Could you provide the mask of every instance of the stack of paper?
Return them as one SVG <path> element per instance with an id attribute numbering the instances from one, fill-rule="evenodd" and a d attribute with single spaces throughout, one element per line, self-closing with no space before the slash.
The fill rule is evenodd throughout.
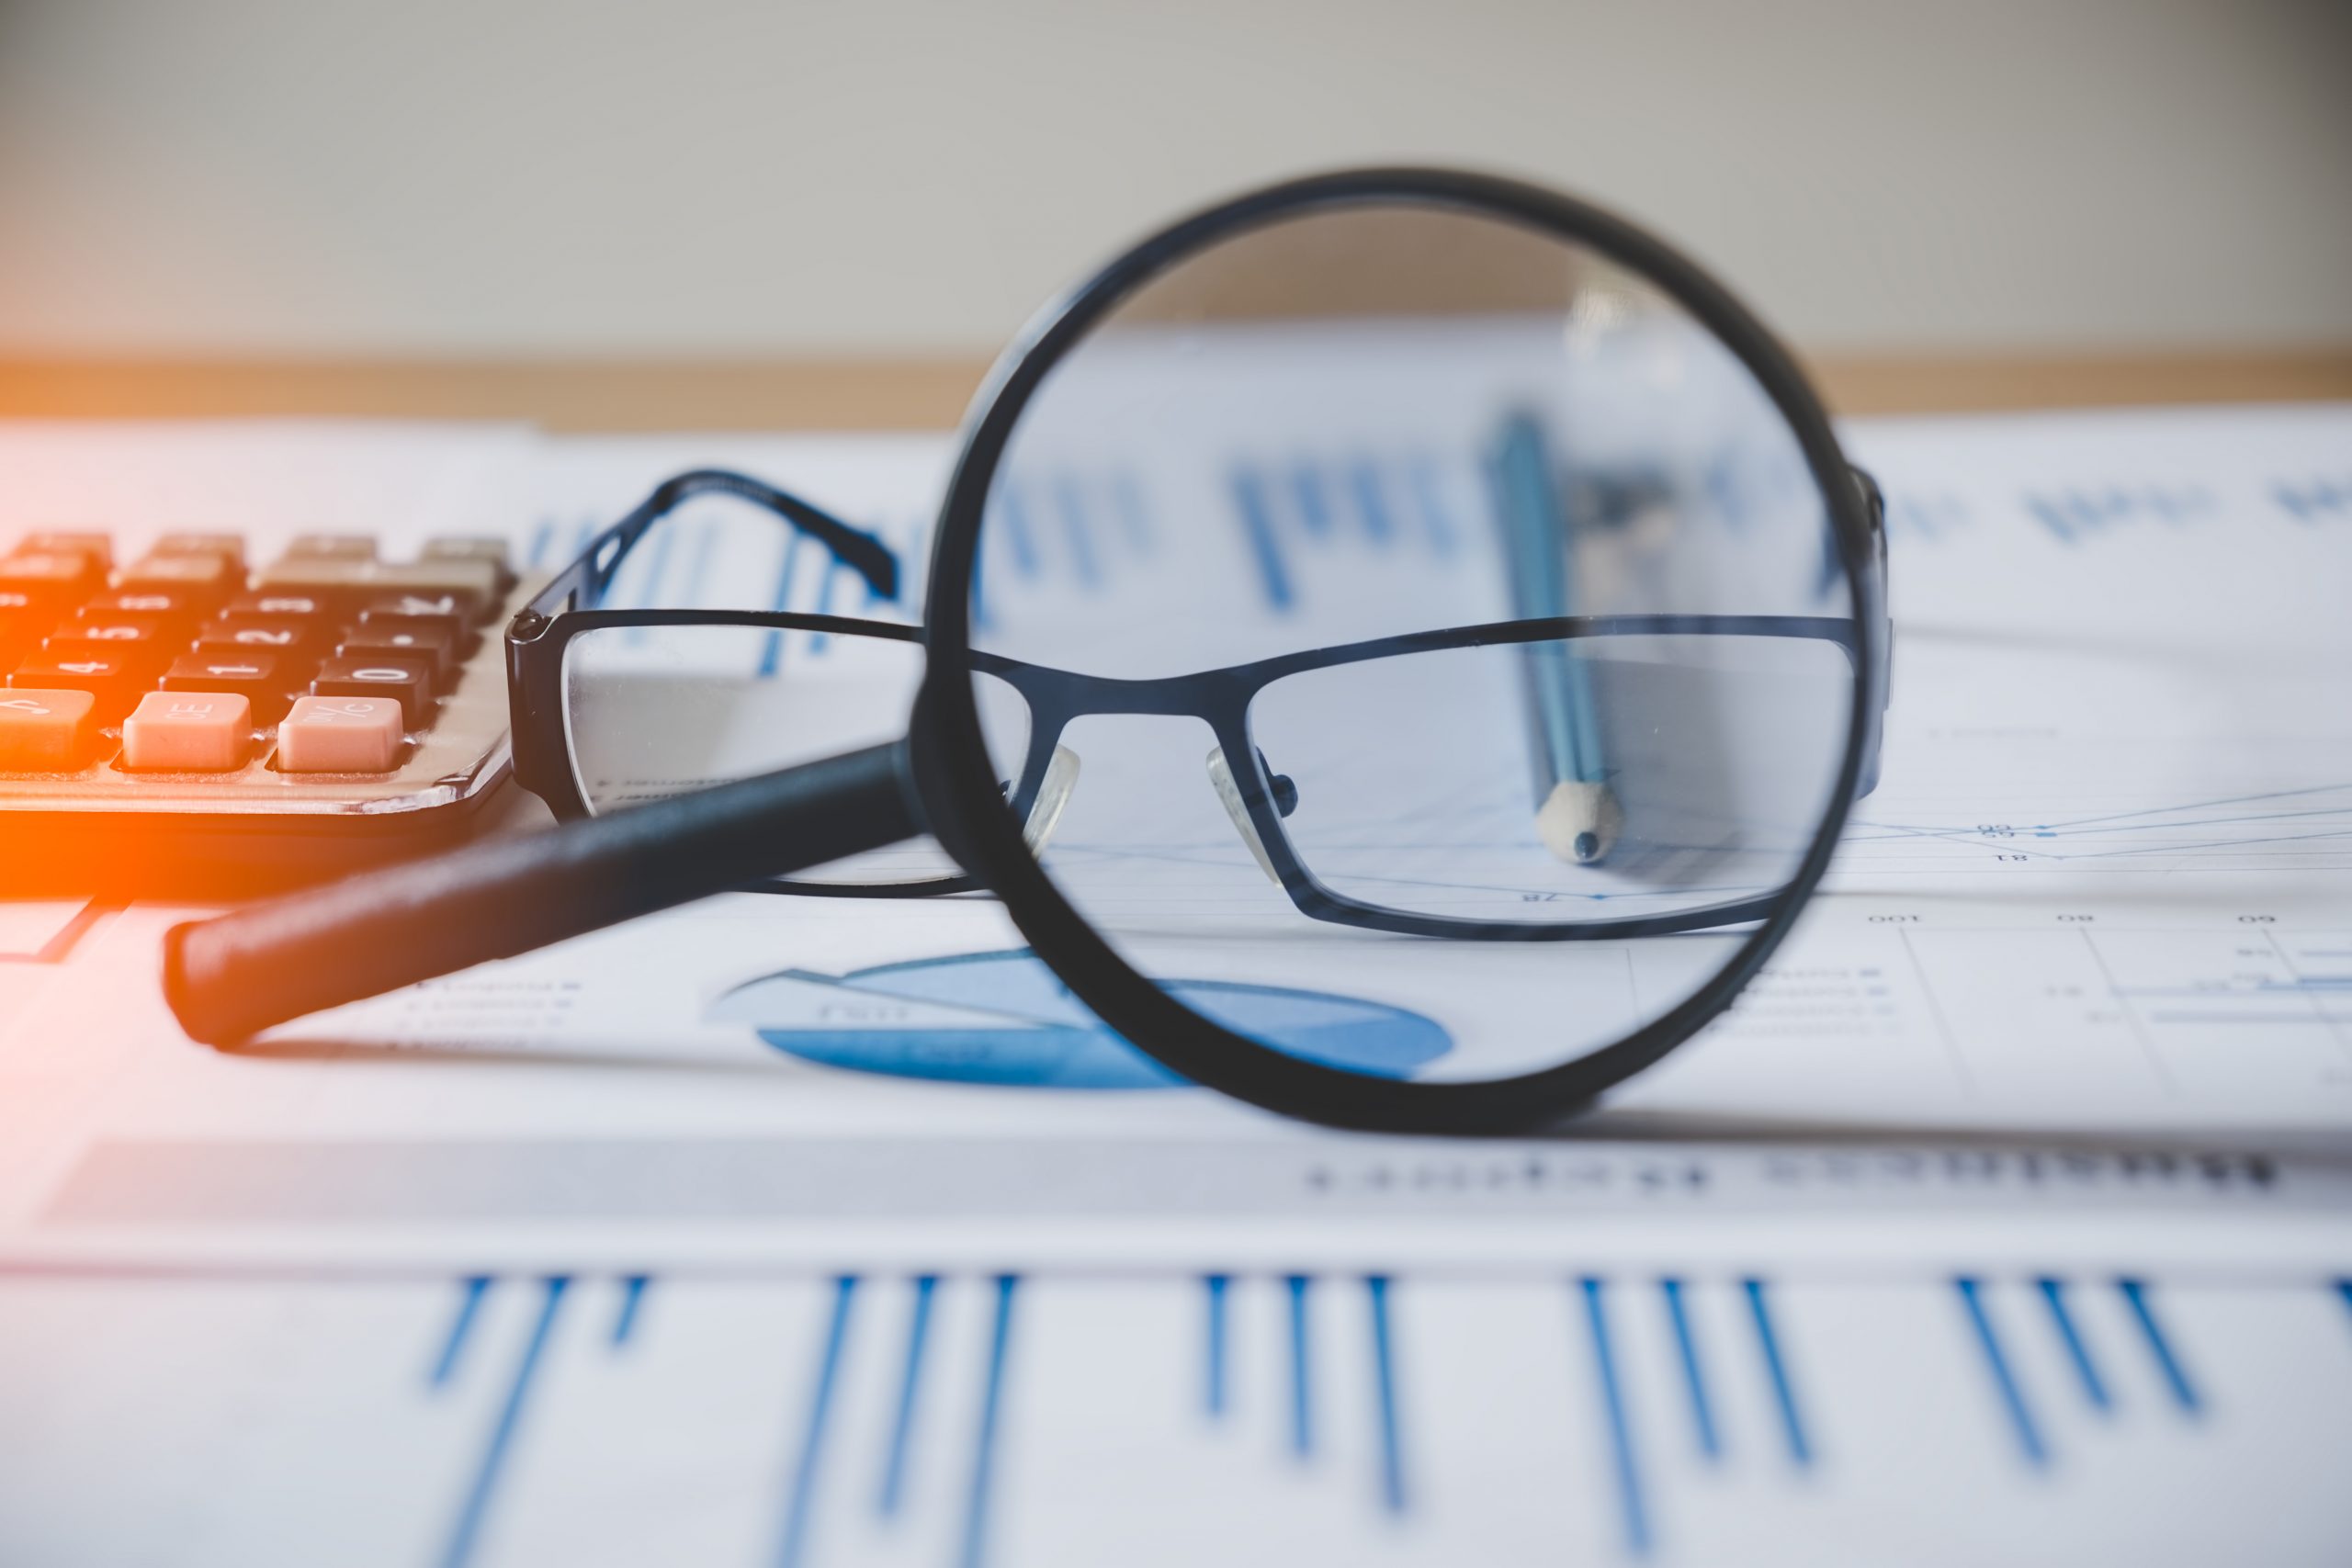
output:
<path id="1" fill-rule="evenodd" d="M 2343 1561 L 2352 1543 L 2331 1464 L 2352 1427 L 2352 409 L 1859 423 L 1849 443 L 1888 490 L 1898 643 L 1884 772 L 1801 929 L 1724 1021 L 1559 1138 L 1469 1145 L 1320 1134 L 1178 1086 L 1106 1089 L 906 1076 L 908 1030 L 1030 1023 L 1002 970 L 911 998 L 872 972 L 1021 947 L 987 901 L 867 903 L 733 896 L 291 1026 L 252 1053 L 223 1057 L 179 1037 L 155 990 L 156 939 L 185 910 L 23 905 L 0 919 L 0 1556 L 11 1562 L 787 1562 L 2029 1560 Z M 949 449 L 920 439 L 555 441 L 458 431 L 87 432 L 0 432 L 24 485 L 0 526 L 38 524 L 96 473 L 143 476 L 95 493 L 142 526 L 321 527 L 340 498 L 391 539 L 493 513 L 546 566 L 674 468 L 719 462 L 800 489 L 920 560 Z M 906 618 L 918 604 L 842 604 L 827 573 L 801 571 L 788 605 Z M 284 471 L 317 473 L 277 515 L 243 510 Z"/>

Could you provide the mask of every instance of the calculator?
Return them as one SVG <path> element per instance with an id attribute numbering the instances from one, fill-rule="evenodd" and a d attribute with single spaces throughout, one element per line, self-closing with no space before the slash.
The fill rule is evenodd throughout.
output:
<path id="1" fill-rule="evenodd" d="M 409 559 L 386 558 L 372 535 L 317 534 L 297 537 L 274 560 L 251 562 L 239 534 L 167 534 L 137 558 L 119 565 L 106 533 L 47 532 L 14 539 L 0 571 L 0 891 L 227 897 L 303 883 L 440 845 L 464 834 L 508 770 L 508 707 L 497 627 L 537 588 L 513 571 L 503 538 L 432 537 Z"/>

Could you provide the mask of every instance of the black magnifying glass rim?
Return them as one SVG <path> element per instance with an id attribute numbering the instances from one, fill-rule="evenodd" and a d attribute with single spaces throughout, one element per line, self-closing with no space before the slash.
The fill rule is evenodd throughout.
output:
<path id="1" fill-rule="evenodd" d="M 1857 679 L 1839 779 L 1810 849 L 1770 914 L 1709 982 L 1668 1012 L 1611 1045 L 1555 1066 L 1498 1079 L 1423 1082 L 1375 1077 L 1292 1057 L 1194 1013 L 1127 963 L 1053 885 L 1001 801 L 964 656 L 970 650 L 968 591 L 987 500 L 1011 435 L 1045 378 L 1120 302 L 1178 263 L 1237 234 L 1317 211 L 1375 206 L 1421 207 L 1500 220 L 1587 246 L 1658 288 L 1735 353 L 1792 429 L 1825 500 L 1854 609 L 1860 670 L 1875 670 L 1881 623 L 1865 505 L 1821 404 L 1791 355 L 1723 286 L 1669 245 L 1623 220 L 1560 193 L 1506 177 L 1459 170 L 1400 167 L 1343 171 L 1291 180 L 1211 207 L 1142 241 L 1041 313 L 999 359 L 974 402 L 935 532 L 923 637 L 930 655 L 912 738 L 915 780 L 935 836 L 997 895 L 1038 956 L 1113 1029 L 1183 1077 L 1272 1111 L 1342 1128 L 1395 1133 L 1489 1134 L 1530 1132 L 1560 1120 L 1664 1056 L 1720 1013 L 1784 939 L 1824 874 L 1850 809 L 1876 701 L 1870 679 Z"/>

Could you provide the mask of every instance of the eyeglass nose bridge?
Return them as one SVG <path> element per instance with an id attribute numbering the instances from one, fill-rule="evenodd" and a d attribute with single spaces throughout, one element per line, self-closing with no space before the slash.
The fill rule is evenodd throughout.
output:
<path id="1" fill-rule="evenodd" d="M 1031 728 L 1018 776 L 1007 789 L 1008 802 L 1022 821 L 1023 840 L 1034 856 L 1045 851 L 1076 787 L 1082 759 L 1062 740 L 1069 725 L 1081 717 L 1129 715 L 1197 719 L 1219 733 L 1229 733 L 1219 723 L 1243 712 L 1257 685 L 1236 670 L 1216 670 L 1179 676 L 1138 679 L 1089 675 L 1003 660 L 981 666 L 1016 688 L 1028 706 Z M 1221 743 L 1209 753 L 1210 783 L 1227 814 L 1259 865 L 1277 886 L 1283 882 L 1248 811 L 1239 783 L 1224 761 Z M 1277 809 L 1286 817 L 1296 798 L 1289 781 L 1267 772 L 1275 784 Z"/>

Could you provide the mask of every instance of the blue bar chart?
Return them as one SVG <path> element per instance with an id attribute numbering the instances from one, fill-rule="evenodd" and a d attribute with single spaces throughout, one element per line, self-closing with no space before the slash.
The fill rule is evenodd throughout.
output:
<path id="1" fill-rule="evenodd" d="M 1704 1562 L 1744 1541 L 1753 1561 L 1848 1561 L 1926 1544 L 1928 1558 L 2065 1561 L 2083 1553 L 2168 1560 L 2199 1540 L 2235 1540 L 2267 1562 L 2339 1561 L 2352 1533 L 2328 1474 L 2352 1431 L 2352 1284 L 2312 1279 L 1691 1269 L 1581 1271 L 1496 1278 L 1428 1272 L 490 1274 L 339 1279 L 13 1277 L 0 1286 L 0 1327 L 49 1351 L 48 1372 L 11 1367 L 10 1405 L 45 1421 L 15 1427 L 0 1477 L 0 1540 L 11 1561 L 41 1562 L 43 1541 L 106 1540 L 129 1562 L 168 1535 L 174 1562 L 229 1562 L 266 1548 L 316 1561 L 436 1565 L 665 1560 L 760 1564 L 1265 1561 L 1312 1544 L 1358 1561 Z M 142 1430 L 104 1421 L 107 1398 L 141 1397 L 154 1416 Z M 79 1413 L 43 1404 L 70 1377 L 85 1393 Z M 197 1450 L 141 1451 L 203 1431 Z"/>

